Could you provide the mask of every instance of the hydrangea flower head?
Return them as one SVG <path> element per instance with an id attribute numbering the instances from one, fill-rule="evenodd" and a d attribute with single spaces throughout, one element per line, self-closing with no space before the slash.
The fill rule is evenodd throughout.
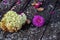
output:
<path id="1" fill-rule="evenodd" d="M 4 16 L 1 21 L 0 25 L 3 30 L 6 31 L 4 30 L 11 32 L 17 31 L 18 30 L 22 28 L 23 23 L 25 23 L 26 19 L 26 15 L 24 14 L 22 14 L 22 16 L 17 14 L 16 12 L 12 11 L 8 11 Z"/>

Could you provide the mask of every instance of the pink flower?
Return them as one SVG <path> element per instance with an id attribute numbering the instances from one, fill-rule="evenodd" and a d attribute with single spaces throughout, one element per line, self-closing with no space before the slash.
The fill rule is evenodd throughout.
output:
<path id="1" fill-rule="evenodd" d="M 45 22 L 45 20 L 42 16 L 38 15 L 35 15 L 32 22 L 34 26 L 39 27 L 43 26 Z"/>

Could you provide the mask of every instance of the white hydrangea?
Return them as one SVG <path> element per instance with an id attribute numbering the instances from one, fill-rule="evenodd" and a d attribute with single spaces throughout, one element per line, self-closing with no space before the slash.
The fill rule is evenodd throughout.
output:
<path id="1" fill-rule="evenodd" d="M 4 16 L 1 21 L 1 23 L 4 22 L 6 23 L 4 25 L 11 33 L 13 30 L 16 31 L 20 29 L 21 29 L 22 25 L 23 24 L 24 24 L 27 18 L 25 14 L 23 13 L 20 15 L 19 16 L 16 12 L 12 11 L 8 11 Z M 2 24 L 1 26 L 3 26 Z M 4 29 L 3 27 L 2 29 Z"/>

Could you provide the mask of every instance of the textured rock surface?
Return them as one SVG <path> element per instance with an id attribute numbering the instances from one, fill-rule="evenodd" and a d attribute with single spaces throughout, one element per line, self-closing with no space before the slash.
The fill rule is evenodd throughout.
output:
<path id="1" fill-rule="evenodd" d="M 42 27 L 40 28 L 34 27 L 32 24 L 28 25 L 26 24 L 26 25 L 24 25 L 24 28 L 22 28 L 22 29 L 15 33 L 4 32 L 4 31 L 0 30 L 0 40 L 60 40 L 60 8 L 59 8 L 60 6 L 59 6 L 60 4 L 59 4 L 60 2 L 57 3 L 57 6 L 54 6 L 55 4 L 54 4 L 56 0 L 48 1 L 48 0 L 46 1 L 46 0 L 44 0 L 45 1 L 42 7 L 44 7 L 47 10 L 48 14 L 47 13 L 45 13 L 46 11 L 42 13 L 42 15 L 44 15 L 44 16 L 46 19 L 50 19 L 48 21 L 50 21 L 50 22 L 47 22 L 48 24 L 45 25 Z M 28 19 L 31 19 L 31 21 L 35 13 L 38 13 L 37 10 L 33 6 L 31 6 L 31 4 L 34 0 L 32 0 L 26 9 L 26 10 L 24 11 L 28 17 Z M 50 9 L 49 8 L 51 8 L 52 7 L 51 11 L 54 10 L 56 12 L 52 15 L 49 14 Z M 43 0 L 39 0 L 39 1 L 43 1 Z M 1 15 L 0 16 L 4 14 L 1 13 Z M 21 1 L 24 2 L 23 0 Z M 52 4 L 51 3 L 52 2 Z M 51 5 L 49 6 L 49 5 Z M 51 6 L 52 5 L 52 6 Z M 18 10 L 18 9 L 17 9 Z M 41 14 L 40 15 L 41 15 Z M 51 18 L 50 18 L 51 17 Z"/>

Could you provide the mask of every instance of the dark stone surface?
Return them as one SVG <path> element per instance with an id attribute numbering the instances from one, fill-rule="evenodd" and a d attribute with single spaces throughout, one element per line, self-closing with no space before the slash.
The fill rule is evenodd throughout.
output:
<path id="1" fill-rule="evenodd" d="M 46 3 L 46 4 L 43 4 L 43 7 L 46 9 L 43 11 L 42 12 L 39 12 L 30 4 L 35 1 L 33 0 L 26 7 L 27 7 L 26 10 L 24 11 L 26 14 L 27 15 L 28 19 L 32 20 L 33 17 L 37 12 L 39 15 L 42 15 L 44 18 L 46 18 L 47 21 L 46 22 L 48 23 L 44 25 L 43 27 L 40 28 L 38 28 L 32 25 L 32 23 L 28 25 L 26 24 L 25 26 L 23 26 L 24 28 L 21 29 L 21 30 L 19 30 L 18 32 L 10 33 L 9 32 L 5 32 L 0 29 L 0 40 L 60 40 L 60 8 L 59 8 L 60 4 L 59 4 L 60 2 L 58 2 L 56 7 L 54 6 L 55 4 L 54 4 L 56 2 L 56 0 L 48 1 L 48 0 L 45 0 L 45 2 L 44 3 Z M 50 11 L 55 11 L 55 13 L 51 15 L 51 14 L 49 13 Z M 22 0 L 21 6 L 24 3 L 24 0 Z M 4 11 L 2 11 L 2 13 L 0 13 L 0 16 L 3 15 L 3 13 Z M 39 0 L 39 1 L 43 1 L 43 0 Z M 1 7 L 4 6 L 3 4 Z M 1 20 L 1 17 L 0 17 L 0 20 Z M 50 4 L 52 2 L 52 4 Z M 1 5 L 1 2 L 0 5 Z M 18 9 L 15 9 L 18 10 Z M 1 8 L 1 9 L 3 9 Z M 52 9 L 50 10 L 50 9 Z M 53 4 L 53 5 L 52 4 Z M 10 6 L 9 6 L 10 7 Z"/>

